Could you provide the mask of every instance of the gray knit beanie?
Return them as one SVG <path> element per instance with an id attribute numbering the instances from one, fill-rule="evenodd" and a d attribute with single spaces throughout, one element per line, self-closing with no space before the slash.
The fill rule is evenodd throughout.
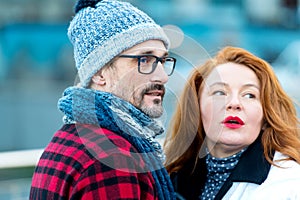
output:
<path id="1" fill-rule="evenodd" d="M 79 0 L 75 10 L 76 14 L 70 24 L 68 31 L 68 36 L 74 47 L 74 56 L 80 81 L 80 86 L 85 87 L 89 85 L 92 76 L 116 56 L 125 50 L 145 41 L 153 39 L 157 39 L 163 41 L 167 50 L 169 46 L 169 41 L 162 28 L 158 25 L 146 14 L 133 6 L 127 2 L 122 2 L 115 0 L 105 0 L 101 1 L 93 0 Z"/>

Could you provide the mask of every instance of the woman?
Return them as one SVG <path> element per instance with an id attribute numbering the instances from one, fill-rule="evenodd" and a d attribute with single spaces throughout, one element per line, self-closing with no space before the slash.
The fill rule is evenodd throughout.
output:
<path id="1" fill-rule="evenodd" d="M 271 67 L 267 62 L 240 48 L 227 47 L 219 51 L 214 58 L 207 61 L 204 65 L 197 68 L 190 77 L 178 104 L 164 146 L 166 157 L 165 165 L 170 174 L 179 199 L 291 199 L 300 199 L 300 144 L 299 123 L 293 102 L 283 90 Z"/>

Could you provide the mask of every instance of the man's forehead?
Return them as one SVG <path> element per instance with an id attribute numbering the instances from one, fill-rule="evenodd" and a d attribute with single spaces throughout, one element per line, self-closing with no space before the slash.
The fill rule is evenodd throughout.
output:
<path id="1" fill-rule="evenodd" d="M 126 50 L 122 53 L 126 53 L 143 54 L 152 54 L 161 53 L 165 54 L 167 51 L 166 47 L 165 47 L 163 42 L 159 40 L 150 40 L 146 41 L 134 46 L 129 49 Z"/>

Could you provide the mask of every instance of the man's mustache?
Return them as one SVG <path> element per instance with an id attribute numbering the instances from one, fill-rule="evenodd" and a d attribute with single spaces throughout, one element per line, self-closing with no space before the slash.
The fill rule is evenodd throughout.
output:
<path id="1" fill-rule="evenodd" d="M 143 94 L 150 92 L 148 91 L 157 90 L 162 90 L 163 91 L 163 95 L 162 95 L 163 97 L 165 93 L 165 89 L 164 85 L 158 84 L 152 84 L 150 85 L 143 90 Z"/>

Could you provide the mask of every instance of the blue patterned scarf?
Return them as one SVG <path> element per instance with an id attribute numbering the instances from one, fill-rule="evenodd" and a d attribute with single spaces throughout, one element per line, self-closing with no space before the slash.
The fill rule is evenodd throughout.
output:
<path id="1" fill-rule="evenodd" d="M 199 199 L 204 200 L 211 200 L 215 199 L 216 196 L 219 191 L 237 164 L 242 154 L 247 148 L 244 148 L 239 152 L 231 156 L 224 158 L 220 158 L 214 157 L 209 153 L 207 154 L 206 161 L 207 170 L 208 170 L 207 178 L 204 189 L 202 193 L 199 197 Z"/>
<path id="2" fill-rule="evenodd" d="M 153 176 L 159 199 L 175 199 L 173 187 L 168 174 L 162 163 L 164 156 L 160 144 L 154 140 L 155 136 L 162 134 L 164 131 L 163 127 L 156 121 L 148 116 L 128 102 L 121 99 L 109 93 L 84 88 L 74 87 L 70 87 L 65 90 L 62 98 L 58 102 L 58 107 L 64 114 L 64 121 L 66 124 L 77 123 L 98 125 L 114 132 L 128 140 L 137 150 L 142 156 L 148 168 L 151 172 Z"/>

